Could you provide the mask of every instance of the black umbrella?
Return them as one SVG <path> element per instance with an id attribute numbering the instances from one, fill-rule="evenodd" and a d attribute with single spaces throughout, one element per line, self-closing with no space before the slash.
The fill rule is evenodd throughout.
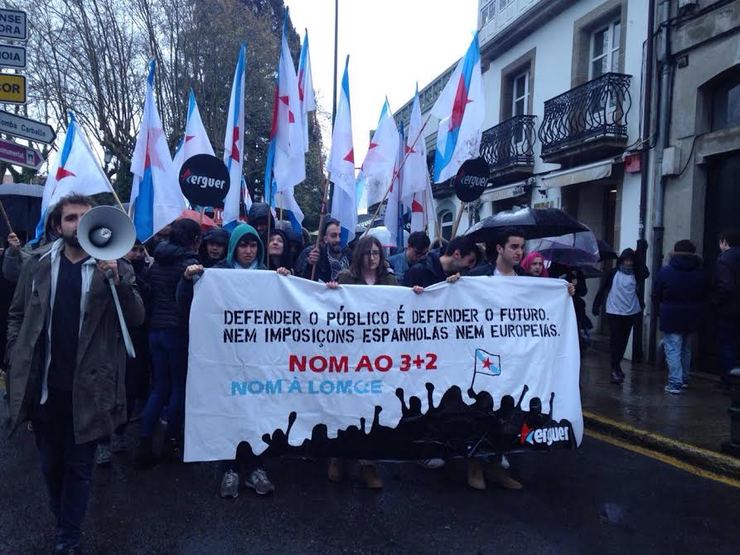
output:
<path id="1" fill-rule="evenodd" d="M 513 211 L 500 212 L 484 219 L 468 229 L 465 235 L 470 236 L 477 242 L 484 242 L 496 239 L 502 228 L 509 227 L 516 227 L 521 229 L 526 239 L 530 239 L 557 236 L 584 231 L 589 231 L 589 228 L 572 218 L 561 210 L 552 208 L 542 209 L 524 208 Z"/>
<path id="2" fill-rule="evenodd" d="M 613 260 L 618 259 L 618 255 L 614 249 L 609 244 L 602 240 L 597 241 L 599 251 L 600 261 Z"/>

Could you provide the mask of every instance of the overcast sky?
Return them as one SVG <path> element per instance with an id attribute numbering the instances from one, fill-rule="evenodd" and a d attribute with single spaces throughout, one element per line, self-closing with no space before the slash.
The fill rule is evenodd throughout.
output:
<path id="1" fill-rule="evenodd" d="M 417 81 L 421 89 L 463 55 L 477 27 L 477 0 L 339 0 L 339 24 L 338 71 L 341 77 L 346 56 L 350 55 L 349 67 L 355 158 L 357 166 L 362 165 L 369 141 L 368 131 L 376 126 L 384 98 L 387 97 L 394 113 L 412 98 Z M 304 28 L 308 28 L 313 79 L 319 105 L 327 113 L 331 113 L 333 80 L 334 24 L 334 0 L 284 0 L 290 11 L 292 23 L 302 37 Z M 324 136 L 325 145 L 331 145 L 328 129 Z"/>

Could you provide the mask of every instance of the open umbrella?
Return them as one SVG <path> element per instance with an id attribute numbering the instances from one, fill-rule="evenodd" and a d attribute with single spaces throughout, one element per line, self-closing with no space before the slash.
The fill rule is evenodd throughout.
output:
<path id="1" fill-rule="evenodd" d="M 531 252 L 536 251 L 542 254 L 544 258 L 555 264 L 570 267 L 596 266 L 600 263 L 599 245 L 593 233 L 589 230 L 557 236 L 533 239 L 527 242 L 526 251 Z"/>
<path id="2" fill-rule="evenodd" d="M 194 210 L 185 209 L 180 215 L 177 219 L 190 219 L 200 224 L 201 228 L 205 230 L 213 228 L 217 226 L 216 222 L 211 218 Z"/>
<path id="3" fill-rule="evenodd" d="M 600 260 L 603 261 L 610 260 L 614 260 L 618 259 L 618 255 L 614 249 L 609 244 L 604 241 L 599 239 L 597 242 L 599 251 Z"/>
<path id="4" fill-rule="evenodd" d="M 582 231 L 590 231 L 587 227 L 571 217 L 561 210 L 552 208 L 542 209 L 525 208 L 513 211 L 500 212 L 482 220 L 470 228 L 465 235 L 470 236 L 477 242 L 484 242 L 496 239 L 502 228 L 509 227 L 516 227 L 521 229 L 526 239 L 532 239 L 546 237 L 554 237 L 570 233 L 574 233 Z"/>

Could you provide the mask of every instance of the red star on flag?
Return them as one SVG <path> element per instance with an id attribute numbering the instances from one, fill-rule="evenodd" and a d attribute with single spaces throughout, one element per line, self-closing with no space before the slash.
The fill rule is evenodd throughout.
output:
<path id="1" fill-rule="evenodd" d="M 163 133 L 162 129 L 158 128 L 149 128 L 147 135 L 146 155 L 145 162 L 145 168 L 157 167 L 163 170 L 164 167 L 157 153 L 156 149 L 152 148 L 158 139 Z"/>
<path id="2" fill-rule="evenodd" d="M 75 176 L 76 174 L 68 170 L 61 166 L 59 166 L 56 173 L 55 177 L 57 181 L 69 176 Z"/>
<path id="3" fill-rule="evenodd" d="M 231 151 L 231 159 L 236 161 L 240 161 L 240 155 L 238 147 L 238 142 L 240 135 L 240 130 L 237 125 L 233 130 L 232 144 Z"/>
<path id="4" fill-rule="evenodd" d="M 380 145 L 377 143 L 375 143 L 371 141 L 369 146 L 368 150 L 371 150 L 375 148 Z"/>
<path id="5" fill-rule="evenodd" d="M 193 139 L 196 136 L 192 135 L 186 135 L 185 140 L 186 143 Z"/>
<path id="6" fill-rule="evenodd" d="M 424 208 L 422 204 L 418 201 L 414 199 L 413 198 L 411 208 L 412 212 L 420 213 L 424 213 Z"/>
<path id="7" fill-rule="evenodd" d="M 404 146 L 404 151 L 407 155 L 416 153 L 417 152 L 414 148 L 407 145 Z"/>
<path id="8" fill-rule="evenodd" d="M 344 160 L 352 163 L 353 165 L 354 163 L 354 153 L 352 148 L 348 153 L 343 159 Z"/>
<path id="9" fill-rule="evenodd" d="M 524 422 L 520 431 L 520 444 L 524 444 L 526 441 L 527 436 L 531 430 L 528 426 L 526 422 Z"/>
<path id="10" fill-rule="evenodd" d="M 486 369 L 490 368 L 491 364 L 490 358 L 487 357 L 482 363 L 483 364 L 483 368 Z"/>
<path id="11" fill-rule="evenodd" d="M 288 110 L 288 115 L 289 123 L 294 123 L 295 121 L 294 115 L 292 111 Z M 289 106 L 289 96 L 285 95 L 287 96 L 281 96 L 280 99 L 286 106 Z"/>
<path id="12" fill-rule="evenodd" d="M 449 122 L 449 129 L 453 130 L 460 127 L 465 109 L 466 104 L 472 101 L 467 96 L 468 91 L 465 85 L 464 76 L 461 75 L 458 85 L 451 115 Z"/>

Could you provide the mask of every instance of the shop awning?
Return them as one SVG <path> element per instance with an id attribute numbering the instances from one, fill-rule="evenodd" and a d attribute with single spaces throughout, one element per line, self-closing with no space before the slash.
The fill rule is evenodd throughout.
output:
<path id="1" fill-rule="evenodd" d="M 555 171 L 541 176 L 542 188 L 558 188 L 586 182 L 599 180 L 611 176 L 614 159 L 609 159 L 590 164 L 564 170 Z"/>
<path id="2" fill-rule="evenodd" d="M 494 188 L 485 191 L 481 198 L 481 202 L 499 201 L 520 196 L 525 194 L 527 190 L 525 181 L 521 181 L 512 184 Z"/>

